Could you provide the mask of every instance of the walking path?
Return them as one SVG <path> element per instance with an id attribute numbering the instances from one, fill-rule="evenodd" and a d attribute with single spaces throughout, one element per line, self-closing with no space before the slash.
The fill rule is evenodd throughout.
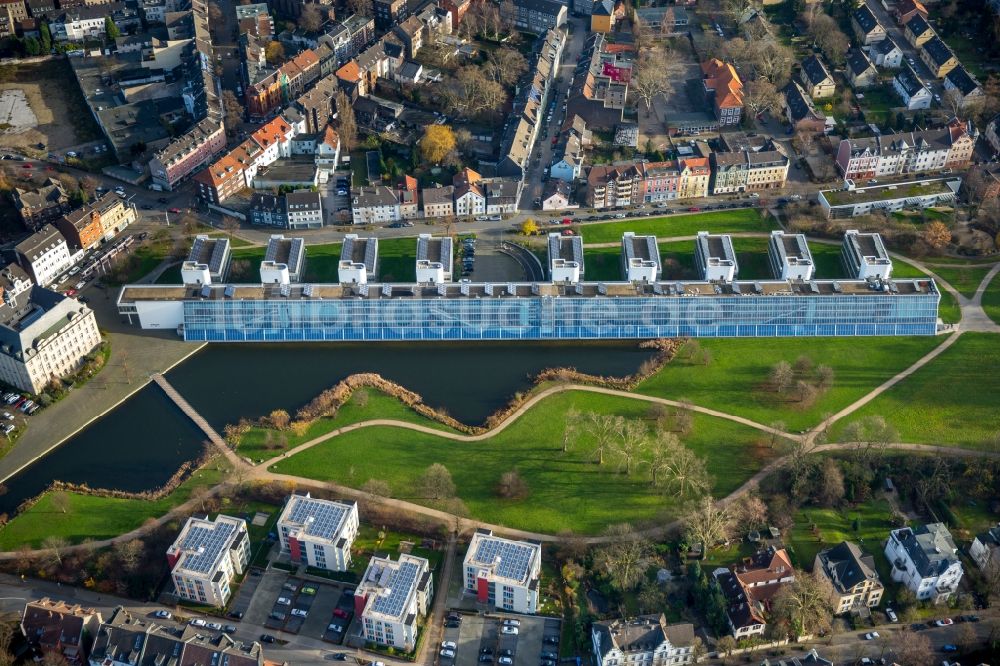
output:
<path id="1" fill-rule="evenodd" d="M 150 377 L 178 407 L 188 417 L 203 431 L 212 443 L 228 460 L 235 468 L 245 464 L 227 444 L 223 439 L 199 412 L 192 407 L 166 379 L 162 374 L 156 373 Z"/>

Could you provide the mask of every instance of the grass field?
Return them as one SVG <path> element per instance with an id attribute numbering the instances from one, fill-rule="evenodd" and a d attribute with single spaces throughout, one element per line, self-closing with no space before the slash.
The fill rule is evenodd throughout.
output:
<path id="1" fill-rule="evenodd" d="M 268 460 L 296 446 L 349 424 L 372 419 L 391 419 L 414 423 L 448 431 L 453 431 L 443 424 L 421 416 L 395 398 L 369 389 L 367 403 L 359 407 L 357 394 L 331 418 L 323 418 L 316 420 L 304 435 L 297 436 L 291 432 L 281 433 L 286 444 L 282 445 L 275 438 L 270 449 L 265 443 L 269 431 L 274 438 L 278 435 L 272 430 L 256 427 L 244 436 L 238 448 L 239 453 L 256 461 Z"/>
<path id="2" fill-rule="evenodd" d="M 416 238 L 396 238 L 394 239 L 380 239 L 379 244 L 378 268 L 379 280 L 385 282 L 414 282 L 416 278 L 415 270 L 416 250 Z"/>
<path id="3" fill-rule="evenodd" d="M 784 338 L 779 341 L 766 339 L 702 339 L 698 343 L 713 356 L 708 367 L 677 358 L 637 388 L 640 393 L 676 399 L 686 398 L 695 404 L 742 416 L 766 424 L 781 419 L 790 431 L 804 430 L 819 423 L 825 413 L 833 413 L 853 402 L 914 362 L 943 341 L 932 337 L 899 337 L 874 340 L 868 343 L 850 338 Z M 796 402 L 779 398 L 774 393 L 762 389 L 771 368 L 781 360 L 793 363 L 801 355 L 809 356 L 816 365 L 828 364 L 835 372 L 834 385 L 811 406 L 803 408 Z"/>
<path id="4" fill-rule="evenodd" d="M 159 276 L 155 282 L 157 284 L 180 284 L 182 279 L 181 272 L 181 264 L 179 263 L 168 268 Z"/>
<path id="5" fill-rule="evenodd" d="M 476 443 L 457 443 L 429 435 L 392 428 L 371 428 L 339 436 L 271 466 L 272 470 L 359 487 L 371 477 L 388 481 L 394 497 L 430 504 L 415 489 L 417 480 L 427 466 L 438 461 L 449 469 L 471 516 L 496 524 L 555 533 L 568 528 L 580 533 L 601 531 L 608 523 L 625 521 L 644 522 L 676 515 L 679 508 L 677 501 L 658 493 L 651 485 L 648 472 L 641 469 L 628 478 L 620 472 L 613 456 L 607 454 L 603 467 L 595 464 L 594 441 L 586 434 L 565 453 L 561 451 L 565 412 L 569 407 L 636 418 L 646 415 L 647 402 L 571 391 L 548 398 L 495 437 Z M 728 494 L 759 469 L 774 451 L 756 446 L 760 436 L 757 431 L 723 420 L 695 415 L 693 431 L 683 441 L 706 459 L 719 496 Z M 530 487 L 530 495 L 524 500 L 500 500 L 493 491 L 502 474 L 516 468 Z"/>
<path id="6" fill-rule="evenodd" d="M 836 438 L 847 423 L 874 414 L 882 415 L 898 430 L 901 441 L 919 443 L 954 445 L 971 448 L 982 448 L 1000 429 L 1000 411 L 997 397 L 1000 393 L 1000 374 L 994 371 L 1000 364 L 1000 336 L 986 333 L 964 333 L 950 348 L 902 382 L 885 392 L 849 418 L 839 423 L 833 434 Z"/>
<path id="7" fill-rule="evenodd" d="M 982 296 L 982 307 L 988 317 L 995 323 L 1000 324 L 1000 273 L 989 282 Z"/>
<path id="8" fill-rule="evenodd" d="M 965 267 L 960 266 L 950 267 L 932 266 L 930 269 L 962 294 L 969 298 L 973 297 L 980 283 L 989 271 L 990 267 L 975 266 Z"/>
<path id="9" fill-rule="evenodd" d="M 579 226 L 579 232 L 583 237 L 585 243 L 619 242 L 624 231 L 632 231 L 638 234 L 653 234 L 664 237 L 695 235 L 698 231 L 741 232 L 767 232 L 777 227 L 772 219 L 763 219 L 759 211 L 755 209 L 736 209 L 728 211 L 716 211 L 694 214 L 683 214 L 661 217 L 646 218 L 616 222 L 585 224 Z"/>
<path id="10" fill-rule="evenodd" d="M 107 498 L 69 493 L 67 507 L 65 512 L 54 506 L 52 493 L 47 494 L 29 510 L 18 515 L 0 531 L 0 550 L 14 550 L 26 543 L 38 547 L 46 537 L 53 536 L 64 538 L 74 544 L 86 539 L 101 540 L 127 532 L 140 526 L 148 519 L 160 517 L 174 507 L 186 501 L 197 488 L 213 486 L 223 480 L 228 468 L 223 460 L 216 459 L 195 473 L 172 493 L 156 501 Z"/>
<path id="11" fill-rule="evenodd" d="M 306 250 L 304 282 L 329 283 L 338 283 L 338 264 L 342 245 L 338 242 L 329 244 L 307 245 Z M 242 271 L 232 270 L 231 281 L 245 281 L 253 283 L 259 282 L 259 266 L 265 255 L 266 247 L 262 246 L 252 246 L 248 247 L 234 247 L 232 251 L 233 262 L 242 261 L 248 262 Z"/>

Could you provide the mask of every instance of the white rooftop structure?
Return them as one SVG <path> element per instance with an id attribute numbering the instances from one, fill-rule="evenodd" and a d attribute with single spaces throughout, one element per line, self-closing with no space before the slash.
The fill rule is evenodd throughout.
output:
<path id="1" fill-rule="evenodd" d="M 228 277 L 231 258 L 229 239 L 225 238 L 212 238 L 201 233 L 196 237 L 186 261 L 182 263 L 182 280 L 185 285 L 194 284 L 209 285 L 219 282 L 225 282 Z"/>
<path id="2" fill-rule="evenodd" d="M 651 235 L 638 236 L 632 232 L 625 232 L 622 238 L 623 266 L 625 279 L 630 282 L 655 282 L 660 278 L 662 271 L 662 266 L 656 237 Z"/>
<path id="3" fill-rule="evenodd" d="M 738 264 L 729 234 L 712 234 L 706 231 L 701 231 L 697 233 L 696 246 L 696 263 L 703 279 L 709 281 L 733 282 L 738 274 Z"/>
<path id="4" fill-rule="evenodd" d="M 541 545 L 533 542 L 506 539 L 495 535 L 489 530 L 480 529 L 473 534 L 464 562 L 464 581 L 465 589 L 476 594 L 479 602 L 490 604 L 499 609 L 524 613 L 537 613 L 541 558 Z"/>
<path id="5" fill-rule="evenodd" d="M 773 277 L 780 280 L 812 280 L 815 266 L 804 234 L 786 234 L 780 230 L 774 230 L 769 240 L 768 254 L 769 262 Z"/>
<path id="6" fill-rule="evenodd" d="M 287 284 L 301 282 L 305 259 L 305 241 L 301 238 L 286 238 L 279 234 L 270 236 L 266 251 L 265 257 L 260 266 L 260 275 L 262 284 Z"/>
<path id="7" fill-rule="evenodd" d="M 432 283 L 451 282 L 453 278 L 453 243 L 451 237 L 433 237 L 429 234 L 419 234 L 417 242 L 416 267 L 416 282 L 421 283 Z"/>
<path id="8" fill-rule="evenodd" d="M 364 638 L 369 641 L 411 651 L 415 646 L 417 634 L 417 619 L 427 614 L 433 592 L 433 578 L 428 559 L 408 554 L 400 554 L 398 560 L 394 561 L 389 557 L 376 556 L 371 559 L 361 582 L 355 590 L 355 609 L 359 608 Z"/>
<path id="9" fill-rule="evenodd" d="M 556 231 L 548 234 L 548 253 L 550 276 L 551 282 L 579 282 L 584 274 L 584 259 L 582 238 L 578 236 L 563 236 Z"/>
<path id="10" fill-rule="evenodd" d="M 376 278 L 378 251 L 378 239 L 374 237 L 368 238 L 362 238 L 355 234 L 347 234 L 345 237 L 338 266 L 338 278 L 341 284 L 366 284 Z"/>
<path id="11" fill-rule="evenodd" d="M 224 605 L 230 594 L 229 584 L 235 575 L 243 572 L 249 560 L 249 540 L 245 520 L 220 514 L 213 520 L 195 517 L 189 518 L 175 541 L 167 550 L 167 557 L 175 590 L 180 597 L 215 606 Z"/>
<path id="12" fill-rule="evenodd" d="M 862 233 L 857 230 L 847 230 L 844 237 L 841 254 L 844 267 L 850 277 L 861 280 L 874 279 L 890 279 L 892 270 L 892 262 L 879 233 Z"/>
<path id="13" fill-rule="evenodd" d="M 357 515 L 357 503 L 337 500 L 326 500 L 312 497 L 307 495 L 292 495 L 288 500 L 279 519 L 280 524 L 298 527 L 296 536 L 331 542 L 337 541 L 350 521 L 351 514 Z"/>

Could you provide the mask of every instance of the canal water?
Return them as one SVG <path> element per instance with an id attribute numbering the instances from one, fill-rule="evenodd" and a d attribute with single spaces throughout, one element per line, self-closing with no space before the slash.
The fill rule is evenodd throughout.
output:
<path id="1" fill-rule="evenodd" d="M 507 403 L 514 393 L 528 388 L 535 374 L 549 367 L 571 367 L 594 375 L 621 376 L 633 373 L 652 353 L 638 348 L 635 342 L 597 342 L 591 343 L 463 343 L 295 345 L 210 345 L 168 373 L 166 378 L 217 430 L 244 417 L 254 419 L 279 407 L 291 413 L 325 389 L 354 373 L 375 372 L 421 395 L 427 405 L 442 409 L 464 423 L 478 424 Z M 152 384 L 39 461 L 6 482 L 7 492 L 0 497 L 0 512 L 12 513 L 22 501 L 39 493 L 54 480 L 132 491 L 159 487 L 186 461 L 199 456 L 205 436 Z"/>

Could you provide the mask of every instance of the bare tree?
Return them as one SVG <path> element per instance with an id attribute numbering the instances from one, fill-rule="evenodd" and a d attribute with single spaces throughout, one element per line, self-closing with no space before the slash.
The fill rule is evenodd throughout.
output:
<path id="1" fill-rule="evenodd" d="M 841 437 L 843 441 L 855 443 L 854 454 L 859 461 L 866 463 L 881 458 L 889 444 L 898 440 L 898 432 L 880 415 L 874 415 L 849 423 L 845 428 Z"/>
<path id="2" fill-rule="evenodd" d="M 622 419 L 616 422 L 614 452 L 619 459 L 619 471 L 623 466 L 628 477 L 632 475 L 641 450 L 648 437 L 648 429 L 642 421 L 633 419 Z"/>
<path id="3" fill-rule="evenodd" d="M 740 532 L 749 531 L 766 525 L 768 517 L 768 508 L 758 494 L 746 494 L 732 502 L 732 510 L 734 518 L 734 522 L 740 527 Z"/>
<path id="4" fill-rule="evenodd" d="M 943 106 L 951 116 L 960 116 L 964 110 L 965 104 L 965 100 L 963 94 L 955 88 L 945 90 L 941 97 Z"/>
<path id="5" fill-rule="evenodd" d="M 348 154 L 353 150 L 357 136 L 357 125 L 352 103 L 346 94 L 344 90 L 338 90 L 335 96 L 335 105 L 337 114 L 338 132 L 342 152 Z"/>
<path id="6" fill-rule="evenodd" d="M 828 507 L 835 507 L 843 501 L 845 494 L 844 475 L 838 461 L 832 458 L 826 458 L 819 469 L 819 478 L 815 486 L 815 499 L 820 505 Z"/>
<path id="7" fill-rule="evenodd" d="M 127 541 L 117 542 L 114 547 L 114 551 L 119 564 L 125 572 L 129 574 L 134 573 L 139 566 L 144 548 L 143 542 L 138 539 L 134 539 Z"/>
<path id="8" fill-rule="evenodd" d="M 391 497 L 391 488 L 386 480 L 372 478 L 374 479 L 369 479 L 361 486 L 361 490 L 372 499 L 378 497 Z"/>
<path id="9" fill-rule="evenodd" d="M 564 413 L 564 419 L 563 444 L 562 449 L 564 453 L 568 452 L 570 445 L 576 442 L 579 436 L 581 424 L 581 414 L 575 407 L 571 407 Z"/>
<path id="10" fill-rule="evenodd" d="M 720 505 L 708 494 L 698 500 L 684 520 L 685 535 L 689 543 L 703 543 L 706 549 L 729 539 L 734 528 L 733 512 L 726 506 Z"/>
<path id="11" fill-rule="evenodd" d="M 641 581 L 653 562 L 653 551 L 650 543 L 637 535 L 629 523 L 609 525 L 605 535 L 612 537 L 611 541 L 596 551 L 594 555 L 594 563 L 595 569 L 607 575 L 614 587 L 621 591 L 633 590 Z"/>
<path id="12" fill-rule="evenodd" d="M 451 498 L 455 495 L 456 487 L 449 471 L 445 466 L 439 463 L 434 463 L 427 468 L 418 481 L 418 487 L 425 497 L 438 500 Z"/>
<path id="13" fill-rule="evenodd" d="M 244 110 L 243 105 L 231 90 L 223 90 L 222 98 L 224 113 L 224 123 L 231 132 L 235 132 L 236 128 L 242 123 Z"/>
<path id="14" fill-rule="evenodd" d="M 833 589 L 827 579 L 821 575 L 800 573 L 792 583 L 784 586 L 779 590 L 772 601 L 772 620 L 782 626 L 790 636 L 798 636 L 829 631 L 831 627 Z"/>
<path id="15" fill-rule="evenodd" d="M 603 465 L 605 453 L 612 448 L 622 417 L 618 416 L 589 412 L 587 416 L 587 429 L 595 440 L 595 451 L 598 465 Z"/>
<path id="16" fill-rule="evenodd" d="M 707 471 L 705 461 L 681 443 L 672 432 L 658 432 L 651 445 L 653 452 L 651 463 L 651 468 L 654 484 L 677 497 L 699 496 L 711 492 L 712 480 Z"/>
<path id="17" fill-rule="evenodd" d="M 496 489 L 496 493 L 500 498 L 520 500 L 526 498 L 530 493 L 530 489 L 526 481 L 516 468 L 502 474 Z"/>
<path id="18" fill-rule="evenodd" d="M 373 16 L 373 0 L 347 0 L 347 8 L 353 13 L 362 16 Z"/>
<path id="19" fill-rule="evenodd" d="M 57 565 L 62 565 L 62 555 L 61 551 L 69 545 L 68 540 L 60 536 L 52 535 L 45 538 L 42 542 L 42 548 L 51 550 L 50 556 Z"/>
<path id="20" fill-rule="evenodd" d="M 319 31 L 324 22 L 323 12 L 318 4 L 307 4 L 302 7 L 301 15 L 298 18 L 297 23 L 298 27 L 309 33 L 315 33 Z"/>
<path id="21" fill-rule="evenodd" d="M 780 108 L 783 102 L 783 96 L 771 81 L 765 78 L 756 78 L 748 83 L 744 88 L 744 105 L 756 116 L 765 112 Z"/>
<path id="22" fill-rule="evenodd" d="M 222 223 L 222 227 L 229 237 L 230 241 L 232 241 L 234 235 L 240 228 L 240 222 L 237 218 L 227 215 L 223 217 Z"/>
<path id="23" fill-rule="evenodd" d="M 668 59 L 665 49 L 660 46 L 645 49 L 640 56 L 636 74 L 631 79 L 630 88 L 645 104 L 647 112 L 656 98 L 666 93 L 670 88 L 671 74 L 675 68 Z"/>
<path id="24" fill-rule="evenodd" d="M 776 391 L 783 394 L 791 385 L 794 378 L 794 373 L 790 364 L 786 361 L 780 361 L 772 367 L 769 377 L 770 382 Z"/>
<path id="25" fill-rule="evenodd" d="M 791 49 L 773 38 L 769 37 L 763 39 L 753 40 L 748 43 L 750 47 L 749 60 L 756 74 L 772 83 L 776 88 L 780 88 L 787 84 L 790 79 L 791 69 L 794 62 L 794 54 Z"/>
<path id="26" fill-rule="evenodd" d="M 505 46 L 494 50 L 489 53 L 483 66 L 490 79 L 504 86 L 512 85 L 527 71 L 528 63 L 522 54 L 517 50 Z"/>
<path id="27" fill-rule="evenodd" d="M 936 662 L 935 652 L 930 640 L 925 634 L 912 632 L 905 625 L 902 630 L 896 633 L 892 642 L 896 660 L 900 663 L 909 666 L 933 666 Z"/>

